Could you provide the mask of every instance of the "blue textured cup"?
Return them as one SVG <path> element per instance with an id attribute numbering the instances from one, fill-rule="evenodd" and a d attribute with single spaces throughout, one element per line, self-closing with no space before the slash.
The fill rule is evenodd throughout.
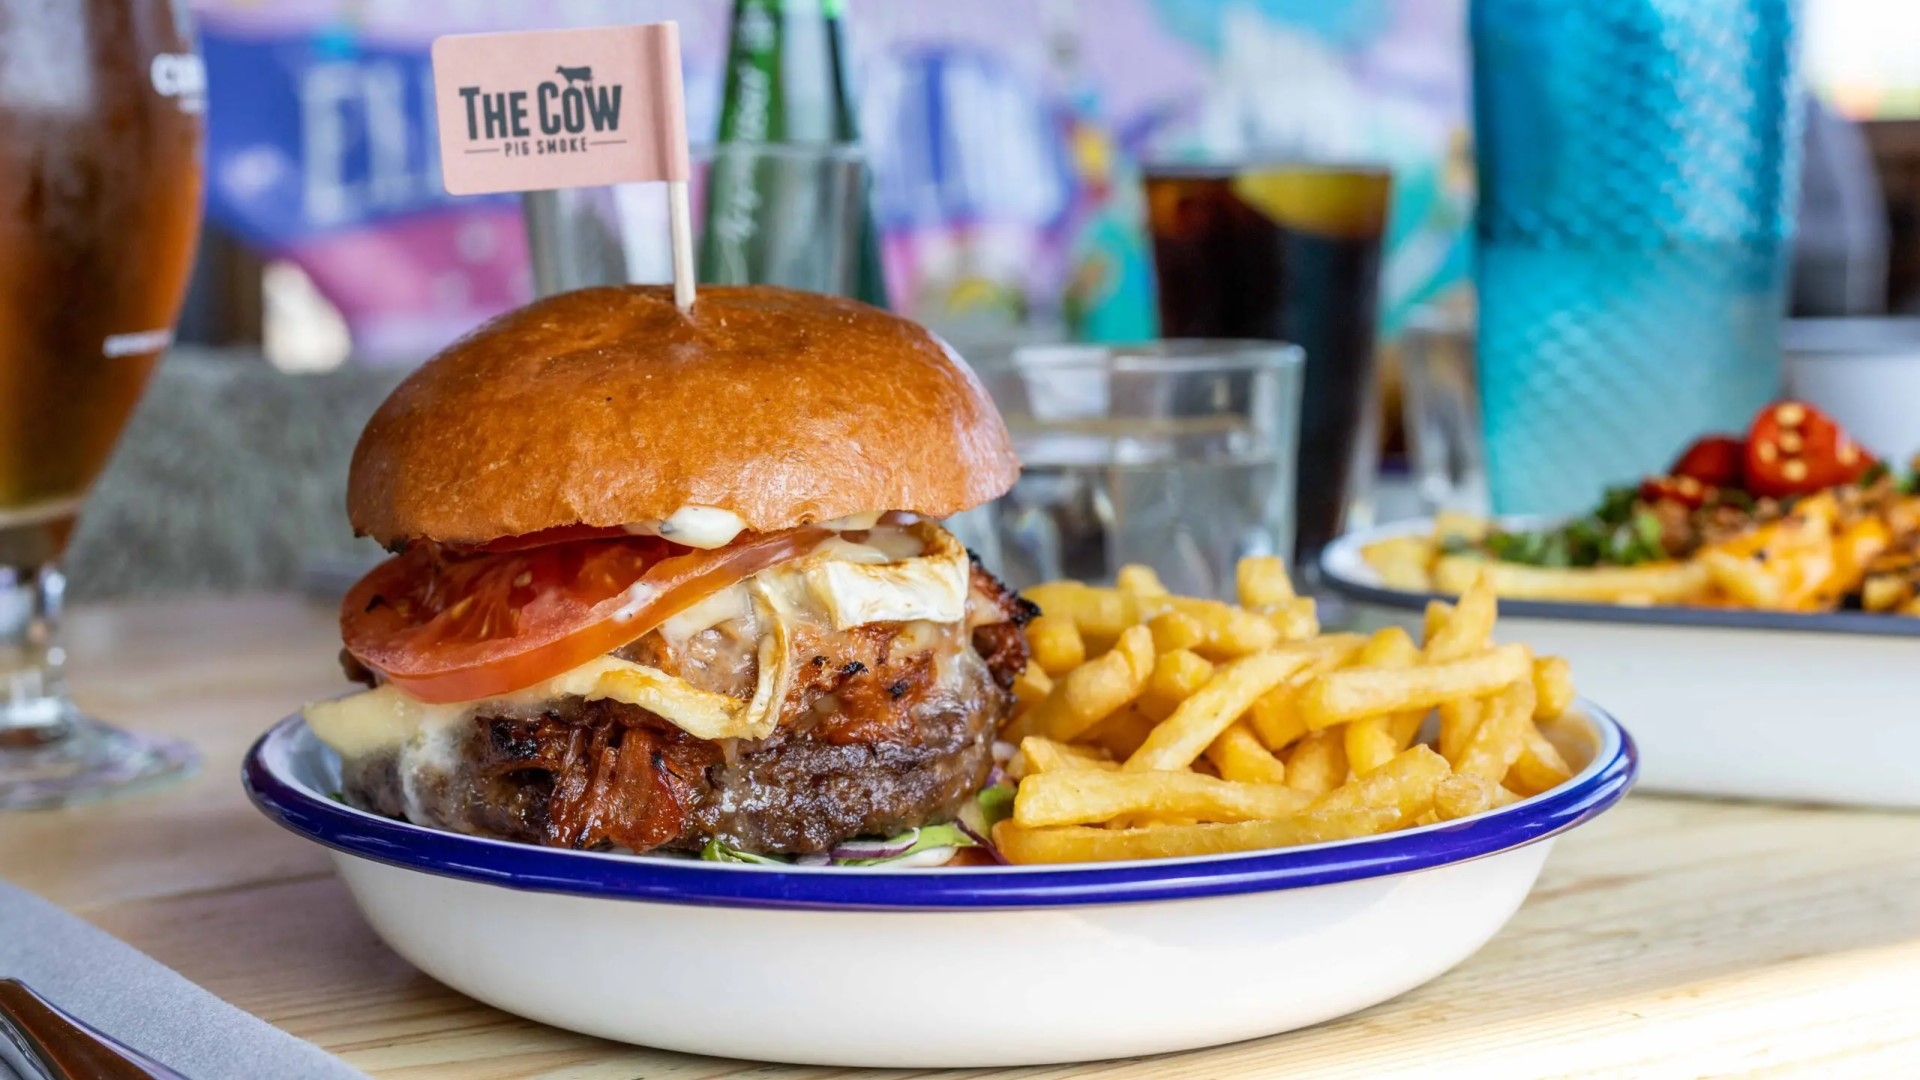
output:
<path id="1" fill-rule="evenodd" d="M 1568 513 L 1593 505 L 1602 489 L 1660 470 L 1694 437 L 1712 430 L 1739 430 L 1781 385 L 1780 331 L 1798 177 L 1799 131 L 1795 0 L 1472 0 L 1471 15 L 1480 206 L 1478 219 L 1479 369 L 1492 499 L 1499 513 Z"/>

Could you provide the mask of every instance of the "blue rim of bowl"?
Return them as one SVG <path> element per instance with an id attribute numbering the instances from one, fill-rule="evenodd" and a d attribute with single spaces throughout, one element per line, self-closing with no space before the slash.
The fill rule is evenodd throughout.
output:
<path id="1" fill-rule="evenodd" d="M 1709 629 L 1759 630 L 1898 637 L 1920 637 L 1920 618 L 1867 612 L 1802 613 L 1675 606 L 1627 606 L 1593 602 L 1549 601 L 1501 598 L 1501 615 L 1508 618 L 1532 618 Z M 1451 594 L 1394 588 L 1381 584 L 1359 554 L 1363 547 L 1385 539 L 1431 533 L 1432 519 L 1424 518 L 1394 523 L 1347 534 L 1334 541 L 1320 554 L 1320 580 L 1335 593 L 1354 601 L 1405 610 L 1421 611 L 1430 600 L 1453 600 Z M 1515 528 L 1532 528 L 1553 522 L 1549 518 L 1508 518 L 1503 523 Z"/>
<path id="2" fill-rule="evenodd" d="M 1592 722 L 1601 744 L 1587 767 L 1559 788 L 1483 815 L 1389 834 L 1302 847 L 1181 859 L 1053 866 L 953 868 L 910 870 L 763 867 L 548 848 L 436 830 L 358 810 L 330 798 L 284 772 L 305 722 L 296 714 L 273 727 L 251 747 L 242 767 L 245 789 L 264 814 L 291 831 L 340 852 L 415 871 L 517 889 L 608 899 L 749 908 L 880 911 L 1004 909 L 1180 900 L 1312 887 L 1425 870 L 1490 856 L 1541 841 L 1589 820 L 1621 799 L 1638 773 L 1638 753 L 1629 735 L 1608 713 L 1583 700 L 1581 710 Z"/>

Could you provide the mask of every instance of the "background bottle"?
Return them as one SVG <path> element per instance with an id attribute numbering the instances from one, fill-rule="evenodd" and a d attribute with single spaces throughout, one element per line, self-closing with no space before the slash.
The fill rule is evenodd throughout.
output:
<path id="1" fill-rule="evenodd" d="M 815 175 L 779 158 L 755 154 L 729 154 L 728 147 L 783 144 L 800 149 L 857 143 L 858 126 L 850 92 L 842 20 L 844 0 L 735 0 L 716 152 L 707 188 L 707 220 L 702 241 L 700 267 L 702 281 L 765 282 L 776 280 L 777 245 L 769 243 L 768 233 L 779 217 L 765 209 L 796 198 L 817 201 L 792 188 L 818 181 Z M 888 303 L 877 233 L 863 183 L 860 195 L 858 252 L 853 291 L 857 298 L 884 308 Z"/>

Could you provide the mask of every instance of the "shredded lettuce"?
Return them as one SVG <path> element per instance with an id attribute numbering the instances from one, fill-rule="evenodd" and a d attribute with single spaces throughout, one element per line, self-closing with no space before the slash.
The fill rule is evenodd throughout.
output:
<path id="1" fill-rule="evenodd" d="M 979 791 L 974 802 L 963 808 L 960 814 L 961 822 L 980 837 L 990 837 L 992 829 L 996 824 L 1011 817 L 1016 786 L 1010 781 L 1003 781 Z"/>
<path id="2" fill-rule="evenodd" d="M 957 848 L 977 846 L 977 842 L 956 824 L 944 824 L 920 828 L 918 836 L 910 847 L 896 855 L 883 858 L 834 860 L 834 865 L 868 867 L 888 864 L 904 860 L 923 852 L 938 848 Z"/>
<path id="3" fill-rule="evenodd" d="M 763 865 L 788 865 L 788 859 L 762 855 L 738 849 L 723 843 L 716 838 L 708 841 L 701 851 L 700 858 L 704 861 L 739 863 Z"/>

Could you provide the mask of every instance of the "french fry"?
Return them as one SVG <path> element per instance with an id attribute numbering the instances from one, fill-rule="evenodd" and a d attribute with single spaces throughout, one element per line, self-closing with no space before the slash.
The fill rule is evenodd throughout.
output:
<path id="1" fill-rule="evenodd" d="M 1264 606 L 1260 613 L 1276 630 L 1283 642 L 1296 642 L 1309 640 L 1320 632 L 1316 603 L 1312 597 L 1296 597 L 1279 603 Z"/>
<path id="2" fill-rule="evenodd" d="M 1026 598 L 1036 604 L 1045 615 L 1053 615 L 1070 619 L 1084 636 L 1113 641 L 1139 620 L 1136 600 L 1117 590 L 1100 588 L 1073 581 L 1056 581 L 1035 586 L 1023 591 Z"/>
<path id="3" fill-rule="evenodd" d="M 1382 714 L 1363 718 L 1347 724 L 1344 729 L 1344 747 L 1350 771 L 1356 776 L 1362 776 L 1392 759 L 1405 746 L 1400 742 L 1402 729 L 1416 729 L 1424 715 L 1422 710 L 1399 714 Z M 1356 666 L 1392 669 L 1408 667 L 1419 657 L 1420 651 L 1405 631 L 1398 627 L 1390 627 L 1375 633 L 1353 659 Z M 1405 737 L 1411 739 L 1411 731 Z"/>
<path id="4" fill-rule="evenodd" d="M 1336 789 L 1346 780 L 1349 770 L 1341 732 L 1331 729 L 1308 733 L 1293 748 L 1286 762 L 1286 774 L 1288 785 L 1307 794 L 1318 796 Z"/>
<path id="5" fill-rule="evenodd" d="M 1066 673 L 1057 681 L 1051 693 L 1031 710 L 1029 726 L 1032 733 L 1061 741 L 1072 741 L 1115 711 L 1132 702 L 1144 690 L 1154 664 L 1151 636 L 1146 627 L 1134 626 L 1121 633 L 1113 650 Z"/>
<path id="6" fill-rule="evenodd" d="M 1240 559 L 1236 566 L 1236 593 L 1240 606 L 1252 609 L 1281 604 L 1297 596 L 1283 560 L 1276 556 L 1250 556 Z"/>
<path id="7" fill-rule="evenodd" d="M 1137 707 L 1128 707 L 1114 713 L 1085 733 L 1081 738 L 1102 750 L 1116 762 L 1123 761 L 1138 749 L 1155 727 L 1155 722 L 1138 711 Z"/>
<path id="8" fill-rule="evenodd" d="M 1284 784 L 1286 780 L 1285 765 L 1264 746 L 1244 721 L 1235 723 L 1222 732 L 1207 749 L 1206 757 L 1226 780 L 1249 783 Z"/>
<path id="9" fill-rule="evenodd" d="M 1483 703 L 1476 699 L 1466 698 L 1442 703 L 1437 710 L 1439 720 L 1438 733 L 1438 751 L 1450 762 L 1459 761 L 1480 722 L 1483 714 Z"/>
<path id="10" fill-rule="evenodd" d="M 1795 505 L 1793 513 L 1699 551 L 1696 559 L 1707 567 L 1716 588 L 1746 607 L 1775 610 L 1810 610 L 1818 607 L 1821 591 L 1840 573 L 1847 556 L 1836 547 L 1834 529 L 1837 505 L 1830 491 L 1807 497 Z"/>
<path id="11" fill-rule="evenodd" d="M 1330 730 L 1342 732 L 1343 743 L 1350 771 L 1357 777 L 1364 776 L 1388 762 L 1411 744 L 1425 720 L 1425 711 L 1408 712 L 1367 717 Z"/>
<path id="12" fill-rule="evenodd" d="M 1564 714 L 1572 707 L 1575 697 L 1570 665 L 1564 658 L 1556 656 L 1536 657 L 1531 678 L 1535 687 L 1537 716 L 1556 717 Z"/>
<path id="13" fill-rule="evenodd" d="M 1054 685 L 1051 677 L 1038 664 L 1030 663 L 1015 679 L 1011 688 L 1015 700 L 1023 708 L 1036 704 L 1050 693 Z"/>
<path id="14" fill-rule="evenodd" d="M 1309 812 L 1335 812 L 1366 808 L 1385 808 L 1395 810 L 1397 823 L 1407 823 L 1434 806 L 1437 785 L 1451 773 L 1444 759 L 1425 746 L 1414 746 L 1365 776 L 1337 787 L 1316 799 L 1309 808 Z"/>
<path id="15" fill-rule="evenodd" d="M 1312 599 L 1297 596 L 1279 559 L 1246 559 L 1235 569 L 1238 605 L 1169 594 L 1150 568 L 1130 564 L 1109 589 L 1063 580 L 1027 592 L 1046 611 L 1031 630 L 1033 660 L 1013 683 L 1017 711 L 1000 736 L 1019 745 L 1006 767 L 1018 782 L 1011 819 L 994 828 L 1001 855 L 1013 863 L 1078 862 L 1197 855 L 1341 839 L 1480 814 L 1563 783 L 1594 751 L 1593 726 L 1572 714 L 1573 692 L 1566 661 L 1492 643 L 1502 569 L 1474 560 L 1453 569 L 1459 600 L 1428 604 L 1420 642 L 1395 627 L 1370 635 L 1320 634 Z M 1438 752 L 1417 740 L 1437 709 Z M 1427 565 L 1439 562 L 1438 541 L 1415 537 Z"/>
<path id="16" fill-rule="evenodd" d="M 1438 551 L 1437 544 L 1428 537 L 1410 535 L 1385 539 L 1365 546 L 1362 550 L 1362 558 L 1375 572 L 1386 587 L 1407 591 L 1427 592 L 1434 586 L 1429 572 Z"/>
<path id="17" fill-rule="evenodd" d="M 1685 562 L 1659 561 L 1634 566 L 1554 568 L 1494 561 L 1467 555 L 1442 556 L 1435 565 L 1433 579 L 1437 591 L 1460 594 L 1484 573 L 1498 596 L 1515 599 L 1586 601 L 1612 601 L 1623 596 L 1643 597 L 1656 604 L 1681 604 L 1704 599 L 1713 582 L 1706 564 L 1698 559 Z"/>
<path id="18" fill-rule="evenodd" d="M 1191 764 L 1224 729 L 1238 718 L 1257 698 L 1313 661 L 1314 653 L 1308 649 L 1289 648 L 1245 656 L 1221 665 L 1210 680 L 1184 701 L 1125 763 L 1127 771 L 1184 768 Z"/>
<path id="19" fill-rule="evenodd" d="M 1078 628 L 1072 620 L 1064 616 L 1041 614 L 1028 622 L 1026 632 L 1032 662 L 1049 676 L 1056 677 L 1063 675 L 1084 663 L 1087 658 L 1086 646 Z"/>
<path id="20" fill-rule="evenodd" d="M 1284 682 L 1255 701 L 1246 714 L 1247 722 L 1256 735 L 1271 752 L 1277 753 L 1286 749 L 1309 732 L 1298 706 L 1299 693 L 1317 672 L 1310 668 Z"/>
<path id="21" fill-rule="evenodd" d="M 1060 615 L 1072 620 L 1089 643 L 1115 639 L 1128 628 L 1167 611 L 1176 611 L 1193 617 L 1202 625 L 1204 636 L 1195 649 L 1211 659 L 1225 659 L 1269 649 L 1280 642 L 1280 632 L 1260 615 L 1217 601 L 1174 595 L 1140 596 L 1117 589 L 1095 587 L 1076 582 L 1058 581 L 1035 586 L 1024 593 L 1048 615 Z"/>
<path id="22" fill-rule="evenodd" d="M 1543 735 L 1536 724 L 1529 720 L 1523 733 L 1523 748 L 1504 781 L 1522 795 L 1530 796 L 1553 789 L 1571 778 L 1572 770 L 1557 748 Z"/>
<path id="23" fill-rule="evenodd" d="M 1021 782 L 1015 800 L 1014 821 L 1027 828 L 1102 822 L 1125 815 L 1141 814 L 1215 822 L 1278 819 L 1301 812 L 1311 797 L 1283 785 L 1234 782 L 1185 771 L 1111 772 L 1088 768 L 1055 770 L 1032 775 Z"/>
<path id="24" fill-rule="evenodd" d="M 1517 681 L 1527 681 L 1531 692 L 1531 652 L 1523 645 L 1504 645 L 1466 658 L 1394 670 L 1355 668 L 1329 672 L 1308 685 L 1300 697 L 1300 707 L 1309 729 L 1315 730 L 1362 717 L 1409 710 L 1431 708 L 1459 698 L 1484 696 Z"/>
<path id="25" fill-rule="evenodd" d="M 1429 632 L 1424 653 L 1426 659 L 1433 662 L 1452 661 L 1475 654 L 1488 646 L 1497 614 L 1496 594 L 1486 575 L 1481 575 L 1464 591 L 1441 625 Z"/>
<path id="26" fill-rule="evenodd" d="M 1509 685 L 1484 703 L 1482 718 L 1458 761 L 1453 763 L 1456 772 L 1479 776 L 1493 783 L 1501 782 L 1524 750 L 1526 732 L 1531 728 L 1536 696 L 1531 680 L 1527 679 Z"/>
<path id="27" fill-rule="evenodd" d="M 1141 564 L 1125 564 L 1118 570 L 1116 577 L 1116 586 L 1123 592 L 1138 597 L 1155 597 L 1168 595 L 1168 591 L 1157 574 L 1151 567 Z"/>
<path id="28" fill-rule="evenodd" d="M 1273 820 L 1113 829 L 1079 826 L 1030 829 L 1008 820 L 995 825 L 992 836 L 997 851 L 1014 864 L 1092 862 L 1184 857 L 1321 843 L 1376 834 L 1394 827 L 1398 814 L 1391 808 L 1366 807 L 1354 810 L 1304 814 Z"/>
<path id="29" fill-rule="evenodd" d="M 1205 640 L 1205 629 L 1195 617 L 1178 611 L 1164 611 L 1152 617 L 1147 624 L 1152 635 L 1155 650 L 1163 654 L 1179 650 L 1190 650 L 1199 645 Z"/>
<path id="30" fill-rule="evenodd" d="M 1270 649 L 1280 643 L 1280 634 L 1277 628 L 1257 614 L 1220 602 L 1180 596 L 1163 596 L 1139 599 L 1141 618 L 1150 618 L 1166 611 L 1176 611 L 1194 618 L 1203 628 L 1204 638 L 1195 645 L 1195 650 L 1211 659 L 1229 659 Z"/>
<path id="31" fill-rule="evenodd" d="M 1353 659 L 1354 665 L 1360 667 L 1404 668 L 1409 666 L 1420 656 L 1420 651 L 1405 630 L 1396 625 L 1379 630 L 1372 634 Z"/>
<path id="32" fill-rule="evenodd" d="M 1441 780 L 1436 787 L 1434 795 L 1434 809 L 1439 820 L 1456 820 L 1515 802 L 1519 796 L 1503 787 L 1476 775 L 1468 774 L 1452 774 Z"/>
<path id="33" fill-rule="evenodd" d="M 1157 723 L 1172 715 L 1180 705 L 1209 681 L 1214 673 L 1215 665 L 1186 648 L 1159 654 L 1137 706 L 1142 715 Z"/>
<path id="34" fill-rule="evenodd" d="M 1299 693 L 1318 675 L 1352 659 L 1367 639 L 1351 634 L 1333 634 L 1320 637 L 1297 647 L 1314 649 L 1315 657 L 1309 665 L 1256 700 L 1246 715 L 1250 725 L 1270 751 L 1278 753 L 1306 734 L 1308 729 L 1298 707 Z"/>
<path id="35" fill-rule="evenodd" d="M 1030 736 L 1022 740 L 1014 757 L 1009 763 L 1008 770 L 1017 779 L 1048 772 L 1078 769 L 1105 770 L 1118 770 L 1118 764 L 1099 756 L 1098 752 L 1083 746 L 1059 742 L 1036 736 Z"/>
<path id="36" fill-rule="evenodd" d="M 1430 600 L 1424 609 L 1422 642 L 1431 645 L 1440 630 L 1450 618 L 1453 608 L 1452 604 L 1439 600 Z"/>
<path id="37" fill-rule="evenodd" d="M 1744 556 L 1711 550 L 1699 552 L 1698 559 L 1710 573 L 1713 585 L 1745 607 L 1762 610 L 1782 610 L 1788 608 L 1786 588 L 1780 578 L 1768 572 L 1767 568 Z"/>
<path id="38" fill-rule="evenodd" d="M 1491 522 L 1485 518 L 1457 511 L 1440 511 L 1435 517 L 1432 537 L 1437 544 L 1451 538 L 1473 542 L 1483 541 L 1491 527 Z"/>

